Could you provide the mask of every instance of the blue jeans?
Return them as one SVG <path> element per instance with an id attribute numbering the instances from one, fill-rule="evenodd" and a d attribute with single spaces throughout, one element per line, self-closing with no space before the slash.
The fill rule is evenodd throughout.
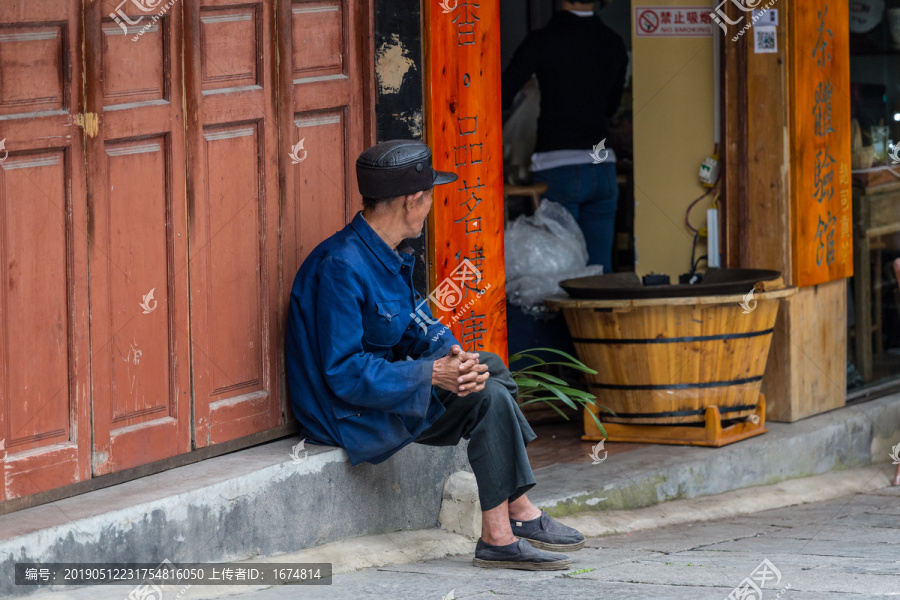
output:
<path id="1" fill-rule="evenodd" d="M 614 163 L 587 164 L 569 165 L 533 172 L 534 182 L 542 182 L 547 184 L 548 188 L 543 197 L 561 204 L 569 210 L 579 224 L 585 237 L 589 257 L 588 264 L 603 264 L 604 273 L 612 273 L 611 256 L 613 243 L 615 214 L 617 209 L 618 187 Z"/>

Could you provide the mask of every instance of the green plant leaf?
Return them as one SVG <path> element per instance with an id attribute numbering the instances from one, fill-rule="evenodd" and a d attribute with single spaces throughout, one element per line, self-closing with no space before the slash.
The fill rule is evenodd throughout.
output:
<path id="1" fill-rule="evenodd" d="M 538 366 L 545 367 L 553 365 L 559 365 L 590 374 L 597 374 L 597 371 L 588 367 L 582 363 L 573 363 L 562 361 L 548 361 L 538 365 L 532 365 L 528 367 L 524 367 L 519 370 L 527 370 Z"/>
<path id="2" fill-rule="evenodd" d="M 560 365 L 574 369 L 585 373 L 592 374 L 597 374 L 597 371 L 588 367 L 582 363 L 576 364 L 568 362 L 560 361 L 549 361 L 540 366 Z"/>
<path id="3" fill-rule="evenodd" d="M 610 414 L 615 416 L 617 414 L 613 410 L 607 407 L 596 402 L 596 398 L 591 401 L 585 401 L 585 405 L 589 404 L 592 406 L 607 412 Z"/>
<path id="4" fill-rule="evenodd" d="M 518 403 L 521 406 L 537 402 L 546 402 L 550 401 L 553 402 L 557 401 L 557 397 L 550 395 L 540 395 L 522 402 Z"/>
<path id="5" fill-rule="evenodd" d="M 553 383 L 564 386 L 567 385 L 567 382 L 559 378 L 549 374 L 538 371 L 531 371 L 526 374 L 530 377 L 539 377 L 547 380 Z"/>
<path id="6" fill-rule="evenodd" d="M 595 403 L 594 404 L 594 405 L 601 409 L 602 409 L 611 414 L 615 416 L 616 414 L 613 410 L 605 406 Z"/>
<path id="7" fill-rule="evenodd" d="M 536 398 L 525 403 L 522 405 L 537 402 L 543 402 L 546 404 L 562 416 L 566 421 L 570 420 L 570 417 L 565 413 L 557 406 L 551 401 L 554 399 L 547 397 L 539 397 L 541 398 Z"/>
<path id="8" fill-rule="evenodd" d="M 596 415 L 591 411 L 587 411 L 591 416 L 602 433 L 604 437 L 608 439 L 608 435 L 605 429 L 600 421 Z"/>
<path id="9" fill-rule="evenodd" d="M 607 407 L 597 404 L 597 396 L 587 391 L 572 387 L 564 379 L 542 371 L 542 367 L 557 365 L 577 370 L 584 373 L 597 374 L 596 370 L 592 369 L 570 354 L 552 348 L 541 347 L 530 349 L 513 355 L 510 359 L 510 363 L 527 357 L 537 363 L 512 372 L 512 376 L 521 389 L 517 397 L 518 405 L 523 406 L 536 402 L 544 402 L 568 421 L 570 417 L 556 405 L 557 400 L 573 410 L 587 410 L 604 436 L 608 434 L 593 410 L 588 410 L 588 406 L 596 407 L 615 415 L 615 412 Z M 561 356 L 570 361 L 545 361 L 534 353 L 546 352 Z"/>
<path id="10" fill-rule="evenodd" d="M 543 368 L 552 365 L 559 365 L 575 369 L 575 366 L 564 362 L 549 362 L 542 365 L 534 365 L 520 369 L 515 371 L 511 371 L 511 375 L 514 377 L 521 374 L 528 374 L 534 372 L 546 373 L 547 371 Z"/>
<path id="11" fill-rule="evenodd" d="M 542 347 L 530 349 L 526 352 L 533 352 L 542 351 L 554 353 L 562 356 L 566 358 L 576 364 L 583 364 L 582 362 L 573 356 L 567 353 L 557 349 Z"/>
<path id="12" fill-rule="evenodd" d="M 526 351 L 515 354 L 508 359 L 510 364 L 523 358 L 530 358 L 536 362 L 541 365 L 546 364 L 546 361 L 539 357 Z"/>
<path id="13" fill-rule="evenodd" d="M 561 386 L 560 385 L 559 390 L 565 393 L 571 397 L 582 400 L 591 404 L 595 404 L 594 400 L 597 399 L 595 395 L 576 388 Z"/>
<path id="14" fill-rule="evenodd" d="M 576 405 L 573 400 L 559 390 L 556 386 L 540 382 L 539 386 L 551 392 L 560 400 L 565 404 L 571 408 L 576 409 Z"/>
<path id="15" fill-rule="evenodd" d="M 527 377 L 520 377 L 515 379 L 516 383 L 521 387 L 526 387 L 530 388 L 537 387 L 542 383 L 538 380 Z"/>

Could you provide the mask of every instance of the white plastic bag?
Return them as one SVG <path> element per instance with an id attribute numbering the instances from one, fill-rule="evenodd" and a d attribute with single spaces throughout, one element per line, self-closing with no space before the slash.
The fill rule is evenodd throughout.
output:
<path id="1" fill-rule="evenodd" d="M 557 284 L 564 279 L 602 274 L 602 265 L 587 266 L 588 254 L 583 234 L 571 213 L 561 204 L 544 199 L 534 215 L 520 217 L 510 224 L 505 233 L 507 296 L 511 304 L 530 310 L 539 310 L 543 305 L 543 297 L 565 293 Z"/>

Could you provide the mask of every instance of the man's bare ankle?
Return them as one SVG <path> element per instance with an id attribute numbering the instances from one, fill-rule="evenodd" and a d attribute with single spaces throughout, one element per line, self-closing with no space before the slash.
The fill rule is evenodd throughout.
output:
<path id="1" fill-rule="evenodd" d="M 541 510 L 536 507 L 532 507 L 531 509 L 522 509 L 517 511 L 511 507 L 509 511 L 509 517 L 514 520 L 525 520 L 529 521 L 541 516 Z"/>
<path id="2" fill-rule="evenodd" d="M 511 533 L 505 536 L 504 535 L 494 536 L 486 536 L 482 533 L 481 539 L 486 543 L 493 546 L 505 546 L 516 542 L 519 539 Z"/>

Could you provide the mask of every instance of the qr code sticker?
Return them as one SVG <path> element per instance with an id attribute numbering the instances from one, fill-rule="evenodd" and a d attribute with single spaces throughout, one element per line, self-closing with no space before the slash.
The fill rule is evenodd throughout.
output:
<path id="1" fill-rule="evenodd" d="M 754 26 L 754 47 L 755 53 L 777 53 L 777 31 L 776 27 L 770 26 Z"/>

